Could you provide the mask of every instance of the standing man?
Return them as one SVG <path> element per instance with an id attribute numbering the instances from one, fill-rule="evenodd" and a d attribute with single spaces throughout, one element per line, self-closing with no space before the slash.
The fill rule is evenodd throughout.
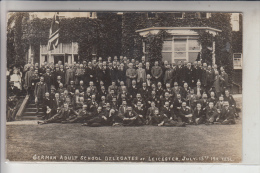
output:
<path id="1" fill-rule="evenodd" d="M 126 75 L 127 79 L 126 80 L 126 84 L 128 88 L 129 89 L 131 85 L 132 80 L 134 80 L 136 78 L 137 74 L 136 70 L 133 68 L 133 63 L 129 63 L 129 67 L 126 71 Z"/>
<path id="2" fill-rule="evenodd" d="M 26 72 L 25 77 L 25 82 L 24 86 L 27 91 L 27 95 L 28 93 L 31 97 L 32 95 L 32 81 L 34 72 L 34 68 L 35 67 L 31 66 L 29 71 Z"/>
<path id="3" fill-rule="evenodd" d="M 155 61 L 155 65 L 153 67 L 152 66 L 151 73 L 153 77 L 153 81 L 154 79 L 155 83 L 159 83 L 157 82 L 161 81 L 161 77 L 163 73 L 162 69 L 159 65 L 158 61 Z"/>
<path id="4" fill-rule="evenodd" d="M 37 110 L 36 113 L 40 112 L 39 111 L 39 104 L 42 103 L 45 93 L 48 92 L 48 88 L 46 83 L 44 81 L 44 77 L 42 77 L 44 76 L 40 77 L 40 82 L 37 83 L 35 87 L 34 93 L 35 97 L 35 101 Z"/>
<path id="5" fill-rule="evenodd" d="M 136 71 L 137 73 L 137 82 L 139 85 L 140 87 L 141 85 L 145 80 L 146 82 L 146 73 L 145 69 L 142 68 L 142 63 L 139 63 L 138 68 Z"/>

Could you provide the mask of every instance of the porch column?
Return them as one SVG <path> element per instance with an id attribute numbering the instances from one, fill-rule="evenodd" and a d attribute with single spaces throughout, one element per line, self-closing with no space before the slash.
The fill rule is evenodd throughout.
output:
<path id="1" fill-rule="evenodd" d="M 212 50 L 212 64 L 215 64 L 216 61 L 215 56 L 215 41 L 213 41 Z"/>
<path id="2" fill-rule="evenodd" d="M 70 55 L 68 55 L 68 64 L 72 64 L 72 56 Z"/>
<path id="3" fill-rule="evenodd" d="M 71 44 L 72 49 L 71 47 L 71 51 L 72 55 L 71 58 L 71 65 L 74 61 L 74 52 L 73 41 Z"/>

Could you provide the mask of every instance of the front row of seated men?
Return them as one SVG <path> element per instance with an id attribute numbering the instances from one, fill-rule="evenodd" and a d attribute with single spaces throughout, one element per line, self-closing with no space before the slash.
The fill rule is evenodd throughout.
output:
<path id="1" fill-rule="evenodd" d="M 193 111 L 190 107 L 186 105 L 186 102 L 182 102 L 180 107 L 175 110 L 171 109 L 170 104 L 167 100 L 161 109 L 159 109 L 155 106 L 155 102 L 151 102 L 151 107 L 147 109 L 147 113 L 146 115 L 141 103 L 138 101 L 136 107 L 129 106 L 125 100 L 124 100 L 118 110 L 111 107 L 110 103 L 106 103 L 105 107 L 99 106 L 95 110 L 90 112 L 87 104 L 83 104 L 81 109 L 76 111 L 71 108 L 67 102 L 64 102 L 62 106 L 57 111 L 54 115 L 46 120 L 42 121 L 38 121 L 38 124 L 59 123 L 82 123 L 82 125 L 95 127 L 98 126 L 118 126 L 116 125 L 131 126 L 151 125 L 160 126 L 184 126 L 188 124 L 192 125 L 205 124 L 207 125 L 212 124 L 235 124 L 235 112 L 234 108 L 230 106 L 228 101 L 222 101 L 218 102 L 214 107 L 214 102 L 209 102 L 208 106 L 203 108 L 202 103 L 197 103 L 195 108 Z M 45 111 L 48 113 L 52 112 L 49 108 Z"/>

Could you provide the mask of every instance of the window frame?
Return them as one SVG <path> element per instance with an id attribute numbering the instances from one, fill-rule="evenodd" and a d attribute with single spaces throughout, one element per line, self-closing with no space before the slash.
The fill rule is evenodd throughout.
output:
<path id="1" fill-rule="evenodd" d="M 243 54 L 241 53 L 233 53 L 233 69 L 242 69 L 243 65 Z M 235 60 L 235 59 L 239 59 L 240 58 L 235 58 L 235 54 L 239 54 L 241 56 L 240 60 L 240 64 L 242 65 L 238 66 L 235 66 L 235 62 L 234 64 Z"/>
<path id="2" fill-rule="evenodd" d="M 200 43 L 199 45 L 199 49 L 197 50 L 189 50 L 189 40 L 198 40 L 198 37 L 184 36 L 178 37 L 172 36 L 172 50 L 170 51 L 166 51 L 162 50 L 162 53 L 167 53 L 171 52 L 172 54 L 172 61 L 173 63 L 175 59 L 186 59 L 187 62 L 189 59 L 189 53 L 200 53 L 202 48 Z M 174 50 L 174 46 L 175 42 L 173 41 L 176 39 L 181 39 L 185 40 L 185 47 L 186 45 L 185 51 L 176 51 Z M 185 57 L 177 57 L 173 54 L 175 54 L 175 52 L 184 52 L 186 54 Z"/>

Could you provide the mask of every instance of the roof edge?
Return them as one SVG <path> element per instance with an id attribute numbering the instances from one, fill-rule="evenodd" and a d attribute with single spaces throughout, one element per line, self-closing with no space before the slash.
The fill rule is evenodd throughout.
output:
<path id="1" fill-rule="evenodd" d="M 209 27 L 150 27 L 148 28 L 141 29 L 139 30 L 134 31 L 136 32 L 140 32 L 154 30 L 178 30 L 176 29 L 181 30 L 185 30 L 189 29 L 196 30 L 202 29 L 206 30 L 210 30 L 218 32 L 222 32 L 223 31 L 215 28 Z"/>

